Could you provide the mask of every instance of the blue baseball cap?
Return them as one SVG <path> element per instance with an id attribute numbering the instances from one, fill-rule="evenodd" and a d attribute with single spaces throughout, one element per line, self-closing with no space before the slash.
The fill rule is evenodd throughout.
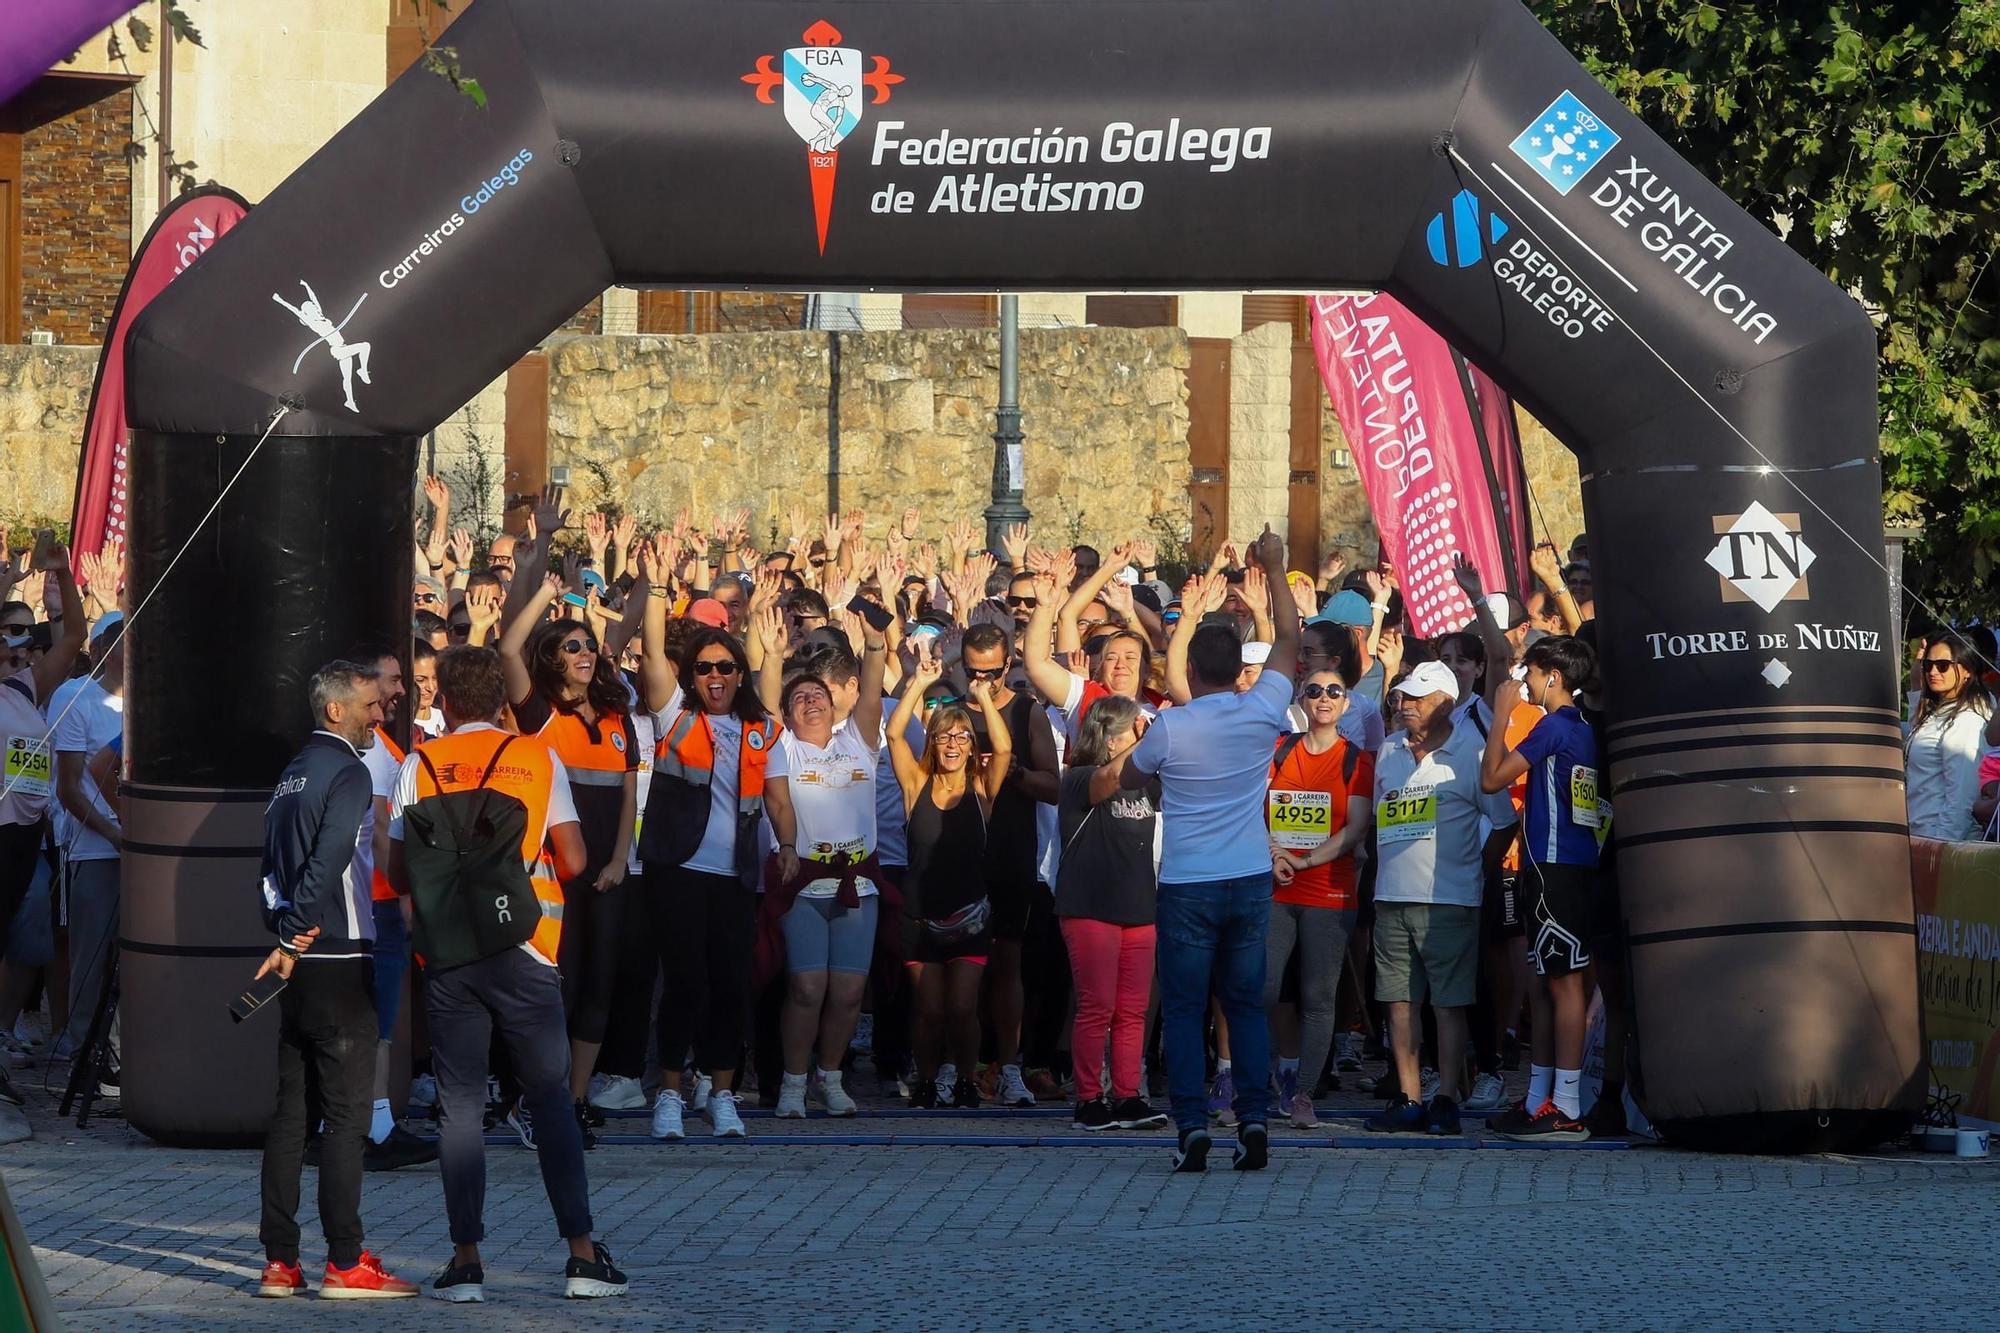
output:
<path id="1" fill-rule="evenodd" d="M 1308 624 L 1332 624 L 1346 626 L 1369 627 L 1373 622 L 1373 614 L 1370 602 L 1358 593 L 1350 589 L 1336 594 L 1322 611 L 1308 620 Z"/>

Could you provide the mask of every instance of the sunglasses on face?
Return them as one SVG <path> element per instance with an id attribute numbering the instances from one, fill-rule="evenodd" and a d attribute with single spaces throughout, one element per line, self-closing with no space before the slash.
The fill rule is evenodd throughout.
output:
<path id="1" fill-rule="evenodd" d="M 1346 692 L 1344 688 L 1336 685 L 1332 686 L 1326 686 L 1315 683 L 1306 685 L 1302 691 L 1302 695 L 1305 699 L 1314 700 L 1322 698 L 1337 700 L 1346 697 Z"/>
<path id="2" fill-rule="evenodd" d="M 1005 673 L 1005 666 L 990 668 L 974 668 L 968 667 L 964 670 L 968 680 L 999 680 Z"/>
<path id="3" fill-rule="evenodd" d="M 455 622 L 448 625 L 448 631 L 451 637 L 457 639 L 469 639 L 471 628 L 470 624 L 465 622 Z"/>
<path id="4" fill-rule="evenodd" d="M 738 668 L 737 662 L 733 658 L 710 661 L 698 661 L 693 664 L 693 673 L 698 679 L 713 674 L 725 677 L 736 675 Z"/>
<path id="5" fill-rule="evenodd" d="M 1029 609 L 1034 609 L 1039 605 L 1038 597 L 1008 595 L 1005 603 L 1010 607 Z"/>
<path id="6" fill-rule="evenodd" d="M 814 557 L 809 559 L 810 565 L 814 568 L 822 568 L 827 562 L 826 557 Z"/>
<path id="7" fill-rule="evenodd" d="M 563 653 L 574 656 L 587 652 L 595 654 L 598 650 L 598 644 L 596 640 L 591 638 L 572 638 L 563 642 L 560 646 Z"/>
<path id="8" fill-rule="evenodd" d="M 1924 669 L 1928 672 L 1945 672 L 1961 665 L 1951 659 L 1925 658 L 1924 663 Z"/>
<path id="9" fill-rule="evenodd" d="M 428 591 L 424 591 L 416 594 L 414 599 L 417 605 L 435 604 L 440 600 L 436 594 Z"/>

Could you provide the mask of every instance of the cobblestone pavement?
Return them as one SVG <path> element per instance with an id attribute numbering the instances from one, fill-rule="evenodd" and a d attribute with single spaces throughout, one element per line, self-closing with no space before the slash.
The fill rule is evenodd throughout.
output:
<path id="1" fill-rule="evenodd" d="M 112 1119 L 79 1134 L 31 1092 L 35 1140 L 0 1149 L 0 1166 L 57 1306 L 73 1329 L 227 1329 L 285 1323 L 325 1329 L 555 1329 L 615 1319 L 625 1328 L 978 1328 L 1637 1327 L 1660 1328 L 1990 1326 L 2000 1246 L 2000 1164 L 1891 1153 L 1869 1158 L 1729 1158 L 1648 1147 L 1495 1151 L 1477 1128 L 1449 1146 L 1343 1148 L 1359 1122 L 1278 1133 L 1269 1171 L 1234 1174 L 1221 1146 L 1203 1178 L 1172 1176 L 1165 1135 L 1080 1136 L 1061 1114 L 790 1121 L 751 1118 L 748 1143 L 606 1144 L 590 1156 L 596 1222 L 635 1284 L 628 1299 L 585 1306 L 558 1299 L 561 1257 L 531 1153 L 501 1143 L 490 1146 L 486 1305 L 254 1301 L 257 1154 L 162 1149 Z M 368 1242 L 397 1273 L 420 1279 L 448 1254 L 435 1168 L 366 1177 Z M 1043 1138 L 1040 1147 L 942 1145 L 943 1138 Z M 847 1147 L 819 1140 L 852 1134 L 894 1137 L 892 1144 Z M 614 1119 L 611 1129 L 643 1135 L 644 1118 Z M 308 1219 L 308 1265 L 324 1262 Z"/>

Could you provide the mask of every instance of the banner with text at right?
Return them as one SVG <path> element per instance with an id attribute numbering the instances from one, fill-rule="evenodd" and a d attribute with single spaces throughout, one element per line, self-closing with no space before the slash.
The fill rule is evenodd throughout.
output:
<path id="1" fill-rule="evenodd" d="M 1453 557 L 1462 552 L 1478 566 L 1488 590 L 1524 593 L 1527 570 L 1526 488 L 1510 398 L 1394 297 L 1380 294 L 1316 296 L 1312 303 L 1311 335 L 1319 370 L 1369 500 L 1384 559 L 1395 568 L 1414 631 L 1426 637 L 1462 629 L 1473 619 L 1473 609 L 1452 576 Z"/>

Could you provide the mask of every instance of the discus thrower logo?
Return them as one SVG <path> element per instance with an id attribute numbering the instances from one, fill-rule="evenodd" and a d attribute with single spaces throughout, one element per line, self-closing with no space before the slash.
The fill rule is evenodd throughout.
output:
<path id="1" fill-rule="evenodd" d="M 1566 196 L 1623 138 L 1597 118 L 1572 91 L 1565 90 L 1511 145 L 1512 151 L 1547 181 L 1561 195 Z"/>
<path id="2" fill-rule="evenodd" d="M 1433 215 L 1425 232 L 1430 255 L 1434 262 L 1443 267 L 1472 268 L 1484 257 L 1486 244 L 1496 245 L 1510 232 L 1509 224 L 1483 206 L 1483 202 L 1468 189 L 1459 192 L 1451 201 L 1448 210 Z"/>
<path id="3" fill-rule="evenodd" d="M 863 73 L 864 56 L 859 50 L 839 45 L 843 34 L 823 19 L 802 33 L 803 47 L 784 50 L 782 71 L 773 68 L 774 56 L 760 55 L 755 69 L 740 80 L 753 86 L 760 104 L 773 105 L 772 91 L 782 84 L 786 119 L 806 145 L 820 254 L 824 255 L 840 145 L 861 123 L 867 106 L 884 104 L 904 77 L 890 72 L 890 59 L 879 55 L 866 58 L 874 68 Z M 864 99 L 864 89 L 874 95 Z"/>
<path id="4" fill-rule="evenodd" d="M 1705 562 L 1719 574 L 1724 603 L 1752 602 L 1768 614 L 1784 601 L 1808 600 L 1810 593 L 1805 575 L 1816 559 L 1816 553 L 1803 541 L 1798 513 L 1775 514 L 1756 501 L 1740 514 L 1715 516 L 1711 519 L 1718 539 Z"/>
<path id="5" fill-rule="evenodd" d="M 296 376 L 305 356 L 324 343 L 340 369 L 346 409 L 358 412 L 353 388 L 356 377 L 365 385 L 370 384 L 369 361 L 372 346 L 366 342 L 347 342 L 341 333 L 367 298 L 365 291 L 338 324 L 332 323 L 309 284 L 299 280 L 305 295 L 300 305 L 293 305 L 276 292 L 271 298 L 287 310 L 302 324 L 318 336 L 295 357 L 292 373 Z"/>

